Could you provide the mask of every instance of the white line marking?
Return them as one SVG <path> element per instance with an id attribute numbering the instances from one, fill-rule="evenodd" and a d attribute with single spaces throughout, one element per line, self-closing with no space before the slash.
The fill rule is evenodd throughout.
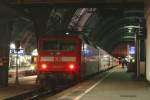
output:
<path id="1" fill-rule="evenodd" d="M 85 91 L 81 94 L 73 99 L 74 100 L 78 100 L 88 93 L 89 92 L 95 87 L 108 77 L 110 75 L 115 71 L 112 71 L 112 72 L 103 77 L 102 79 L 97 82 L 92 86 Z"/>

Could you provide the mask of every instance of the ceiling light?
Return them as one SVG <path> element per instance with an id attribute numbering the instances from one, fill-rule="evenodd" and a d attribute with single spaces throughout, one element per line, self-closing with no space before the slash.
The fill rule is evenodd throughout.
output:
<path id="1" fill-rule="evenodd" d="M 64 34 L 69 35 L 68 31 L 67 33 Z"/>

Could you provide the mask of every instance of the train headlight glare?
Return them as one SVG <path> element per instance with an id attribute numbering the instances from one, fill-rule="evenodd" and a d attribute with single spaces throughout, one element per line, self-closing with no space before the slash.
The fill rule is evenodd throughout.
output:
<path id="1" fill-rule="evenodd" d="M 74 69 L 74 65 L 72 64 L 70 64 L 69 67 L 70 69 Z"/>
<path id="2" fill-rule="evenodd" d="M 46 64 L 42 64 L 41 68 L 42 66 L 42 69 L 46 69 L 47 67 L 47 65 Z"/>

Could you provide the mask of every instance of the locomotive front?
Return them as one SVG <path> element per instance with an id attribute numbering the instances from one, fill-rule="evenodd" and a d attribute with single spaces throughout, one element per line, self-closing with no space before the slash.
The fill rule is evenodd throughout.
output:
<path id="1" fill-rule="evenodd" d="M 68 78 L 72 79 L 73 78 L 79 74 L 79 69 L 81 58 L 81 41 L 78 37 L 68 36 L 55 36 L 57 37 L 52 36 L 50 37 L 43 37 L 39 38 L 38 45 L 38 51 L 39 55 L 38 57 L 38 61 L 37 66 L 38 64 L 38 76 L 39 76 L 41 80 L 41 78 L 48 78 L 54 81 L 54 80 L 58 80 L 57 81 L 62 79 L 63 80 Z M 45 79 L 47 80 L 49 79 Z"/>

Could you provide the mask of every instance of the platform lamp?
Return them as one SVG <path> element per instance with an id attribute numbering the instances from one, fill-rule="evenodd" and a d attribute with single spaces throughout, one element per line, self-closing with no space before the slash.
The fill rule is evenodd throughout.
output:
<path id="1" fill-rule="evenodd" d="M 18 39 L 16 42 L 15 40 L 16 49 L 15 49 L 17 53 L 16 60 L 16 78 L 15 83 L 18 84 L 19 84 L 18 71 L 19 64 L 18 63 L 19 56 L 18 53 L 20 50 L 20 41 Z"/>

